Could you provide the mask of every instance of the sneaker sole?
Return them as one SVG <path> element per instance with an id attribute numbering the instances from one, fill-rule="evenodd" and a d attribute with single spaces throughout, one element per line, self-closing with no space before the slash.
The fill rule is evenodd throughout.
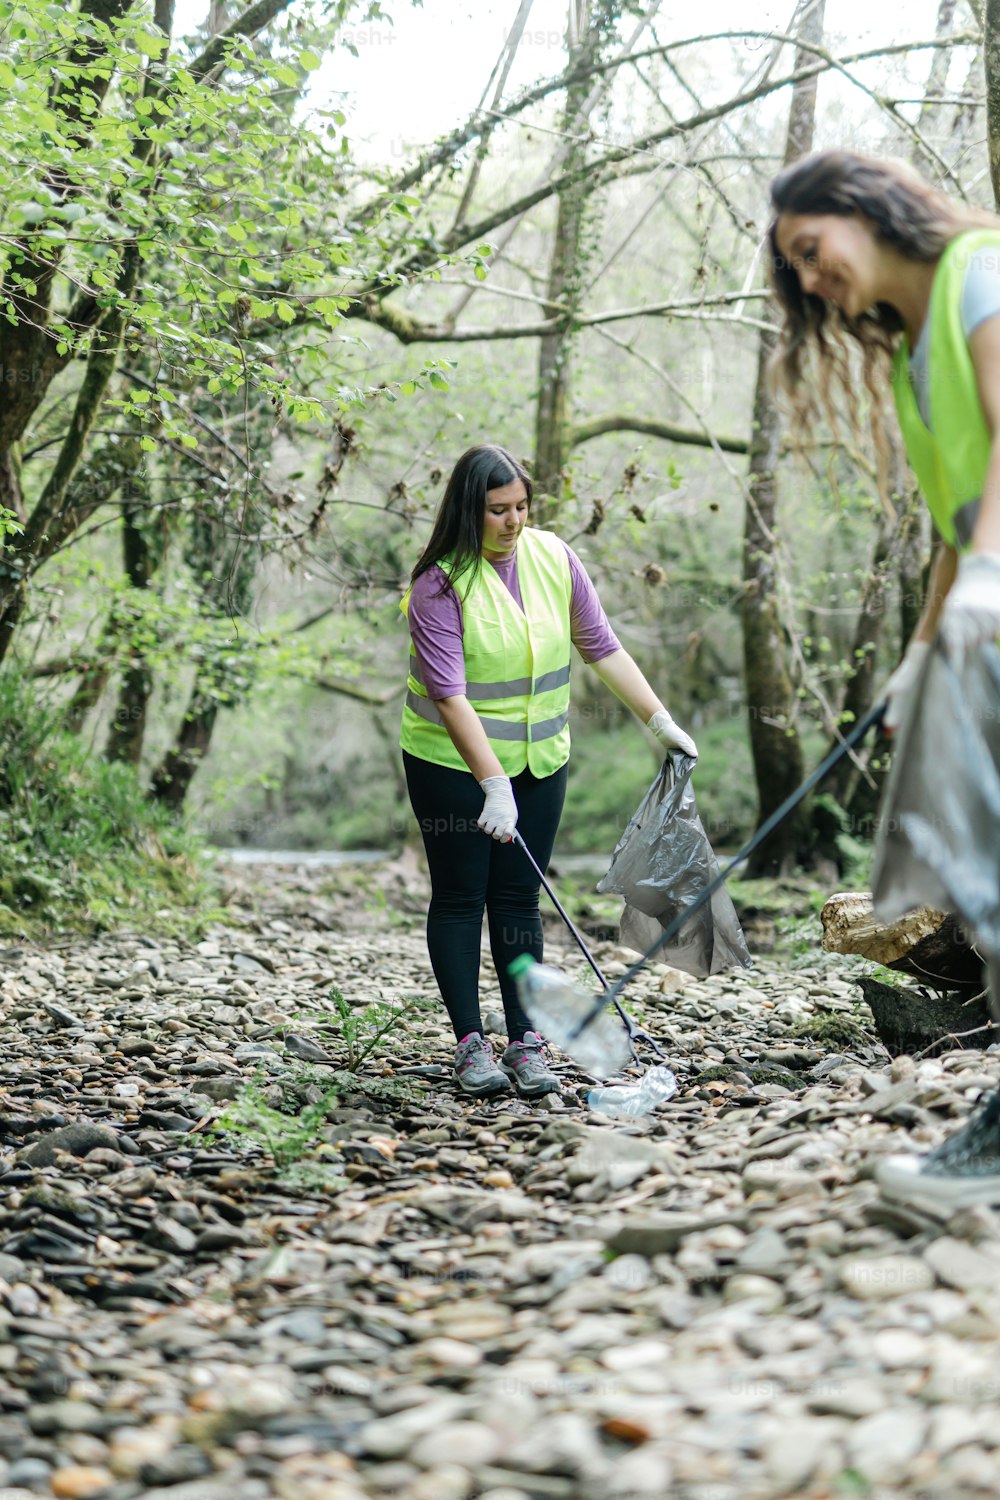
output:
<path id="1" fill-rule="evenodd" d="M 542 1079 L 537 1086 L 521 1087 L 518 1082 L 514 1070 L 501 1062 L 500 1068 L 506 1075 L 514 1089 L 520 1097 L 527 1098 L 541 1097 L 546 1094 L 560 1091 L 560 1086 L 557 1079 Z"/>
<path id="2" fill-rule="evenodd" d="M 899 1155 L 886 1158 L 875 1170 L 875 1180 L 886 1196 L 901 1201 L 953 1209 L 957 1209 L 984 1203 L 1000 1204 L 1000 1176 L 972 1177 L 939 1176 L 922 1174 L 923 1157 Z"/>
<path id="3" fill-rule="evenodd" d="M 453 1078 L 462 1094 L 472 1097 L 490 1097 L 496 1094 L 510 1092 L 510 1083 L 506 1077 L 498 1078 L 480 1085 L 471 1087 L 465 1084 L 456 1072 L 452 1074 Z"/>

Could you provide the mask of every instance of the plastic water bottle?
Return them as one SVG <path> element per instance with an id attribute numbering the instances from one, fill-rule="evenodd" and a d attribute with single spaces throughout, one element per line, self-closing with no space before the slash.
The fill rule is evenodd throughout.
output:
<path id="1" fill-rule="evenodd" d="M 617 1085 L 591 1090 L 586 1097 L 589 1108 L 615 1118 L 629 1118 L 642 1116 L 650 1113 L 673 1096 L 677 1090 L 677 1081 L 673 1072 L 663 1064 L 650 1067 L 637 1085 Z"/>
<path id="2" fill-rule="evenodd" d="M 628 1032 L 616 1012 L 603 1011 L 576 1036 L 576 1029 L 593 1008 L 597 996 L 551 967 L 539 964 L 528 954 L 522 954 L 510 964 L 509 971 L 516 981 L 519 999 L 534 1028 L 595 1077 L 603 1078 L 618 1071 L 630 1060 L 632 1053 Z"/>

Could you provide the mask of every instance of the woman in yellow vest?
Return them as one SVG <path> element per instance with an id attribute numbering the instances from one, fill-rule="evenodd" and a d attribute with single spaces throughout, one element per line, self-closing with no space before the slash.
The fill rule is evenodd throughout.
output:
<path id="1" fill-rule="evenodd" d="M 480 445 L 463 454 L 450 478 L 429 539 L 401 604 L 411 631 L 410 661 L 400 740 L 410 800 L 424 839 L 432 890 L 427 926 L 429 958 L 457 1038 L 453 1077 L 465 1093 L 485 1096 L 514 1088 L 529 1098 L 559 1089 L 542 1053 L 543 1042 L 522 1011 L 507 966 L 521 953 L 543 957 L 537 880 L 523 851 L 511 841 L 515 828 L 543 870 L 551 857 L 565 793 L 569 740 L 570 649 L 575 646 L 607 686 L 645 723 L 664 747 L 697 755 L 693 741 L 678 728 L 630 656 L 619 646 L 580 560 L 556 535 L 529 526 L 532 480 L 515 458 L 496 445 Z M 484 909 L 507 1023 L 508 1043 L 498 1066 L 481 1022 L 478 987 L 481 931 Z"/>
<path id="2" fill-rule="evenodd" d="M 772 278 L 784 321 L 774 372 L 805 427 L 842 397 L 856 420 L 856 357 L 872 408 L 872 423 L 883 474 L 889 462 L 880 409 L 891 387 L 905 446 L 939 535 L 923 614 L 903 659 L 887 683 L 887 727 L 901 724 L 930 645 L 939 631 L 951 652 L 977 650 L 1000 634 L 1000 218 L 955 204 L 900 163 L 877 160 L 842 151 L 825 151 L 794 162 L 772 182 Z M 926 1157 L 896 1156 L 881 1164 L 878 1180 L 891 1195 L 951 1205 L 1000 1200 L 1000 1090 L 996 1091 L 962 1129 Z M 1000 954 L 988 955 L 991 1002 L 1000 1020 Z"/>

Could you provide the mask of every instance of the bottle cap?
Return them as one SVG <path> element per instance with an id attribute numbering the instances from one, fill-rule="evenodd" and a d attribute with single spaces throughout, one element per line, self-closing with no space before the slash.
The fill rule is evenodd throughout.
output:
<path id="1" fill-rule="evenodd" d="M 527 953 L 522 953 L 509 963 L 508 968 L 509 975 L 515 979 L 525 974 L 534 966 L 536 962 L 532 955 Z"/>

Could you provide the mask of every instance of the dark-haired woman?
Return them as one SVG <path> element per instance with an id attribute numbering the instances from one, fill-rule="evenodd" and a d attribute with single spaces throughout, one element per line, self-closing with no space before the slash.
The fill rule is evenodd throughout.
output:
<path id="1" fill-rule="evenodd" d="M 577 556 L 555 535 L 528 525 L 533 486 L 525 469 L 502 447 L 482 445 L 465 452 L 451 475 L 431 534 L 402 603 L 411 632 L 410 667 L 400 740 L 409 795 L 424 840 L 432 891 L 427 923 L 429 958 L 457 1039 L 453 1076 L 464 1093 L 486 1096 L 514 1087 L 528 1098 L 559 1088 L 543 1054 L 543 1041 L 522 1011 L 507 966 L 521 953 L 543 956 L 537 880 L 523 851 L 511 841 L 515 827 L 542 870 L 550 859 L 564 802 L 569 745 L 570 646 L 575 646 L 605 684 L 646 724 L 662 745 L 696 755 L 695 743 L 679 729 L 612 631 L 591 582 Z M 480 941 L 484 909 L 509 1039 L 498 1065 L 483 1031 L 479 1001 Z"/>
<path id="2" fill-rule="evenodd" d="M 887 728 L 900 725 L 930 644 L 939 631 L 952 654 L 977 650 L 1000 637 L 1000 219 L 956 205 L 901 164 L 830 150 L 795 162 L 775 178 L 770 192 L 775 216 L 770 231 L 774 287 L 785 318 L 775 370 L 797 413 L 807 425 L 839 390 L 855 415 L 850 354 L 860 354 L 863 382 L 872 399 L 874 434 L 884 472 L 888 455 L 880 408 L 891 386 L 906 451 L 928 504 L 939 537 L 924 612 L 902 662 L 888 682 Z M 878 1175 L 884 1190 L 896 1196 L 951 1205 L 1000 1200 L 1000 1096 L 997 1090 L 961 1130 L 925 1158 L 898 1155 L 881 1164 Z M 991 1001 L 1000 1020 L 1000 953 L 987 956 Z"/>

